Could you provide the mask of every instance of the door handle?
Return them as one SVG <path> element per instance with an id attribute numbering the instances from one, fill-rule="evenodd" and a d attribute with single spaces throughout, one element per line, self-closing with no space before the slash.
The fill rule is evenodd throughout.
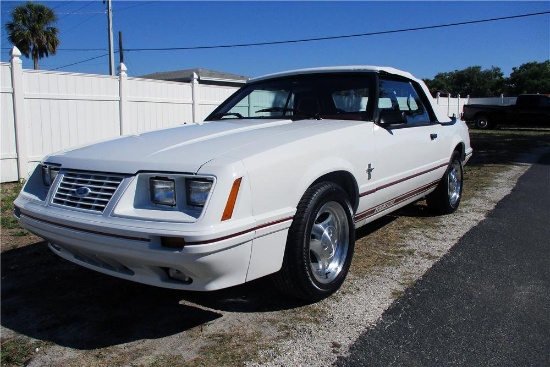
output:
<path id="1" fill-rule="evenodd" d="M 432 134 L 430 134 L 430 138 L 432 141 L 436 139 L 437 139 L 438 135 L 434 133 Z"/>

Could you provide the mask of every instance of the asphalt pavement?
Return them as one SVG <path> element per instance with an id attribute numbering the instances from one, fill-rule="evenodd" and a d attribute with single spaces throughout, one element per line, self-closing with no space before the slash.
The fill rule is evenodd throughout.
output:
<path id="1" fill-rule="evenodd" d="M 400 298 L 387 310 L 375 326 L 368 329 L 350 348 L 350 357 L 337 359 L 338 366 L 550 366 L 550 154 L 546 154 L 521 177 L 512 192 L 497 204 L 484 220 L 466 234 L 458 243 Z M 449 225 L 460 225 L 449 216 Z"/>

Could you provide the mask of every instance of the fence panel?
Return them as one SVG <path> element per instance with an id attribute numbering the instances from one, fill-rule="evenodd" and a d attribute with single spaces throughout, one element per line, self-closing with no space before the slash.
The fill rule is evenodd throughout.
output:
<path id="1" fill-rule="evenodd" d="M 107 76 L 25 70 L 23 73 L 25 106 L 28 131 L 27 135 L 28 143 L 28 155 L 29 163 L 37 163 L 47 154 L 76 146 L 110 138 L 119 135 L 119 114 L 118 77 Z"/>
<path id="2" fill-rule="evenodd" d="M 126 85 L 128 91 L 126 96 L 127 104 L 123 113 L 126 125 L 125 134 L 134 134 L 163 128 L 167 128 L 185 124 L 193 123 L 192 108 L 193 103 L 191 86 L 189 84 L 134 78 L 128 78 Z"/>
<path id="3" fill-rule="evenodd" d="M 1 168 L 0 173 L 0 182 L 4 182 L 17 181 L 18 177 L 17 162 L 17 154 L 15 136 L 14 114 L 13 105 L 13 95 L 11 69 L 11 65 L 3 62 L 0 66 L 1 77 L 0 88 L 0 120 L 0 150 L 0 164 Z"/>
<path id="4" fill-rule="evenodd" d="M 460 118 L 463 110 L 463 106 L 468 103 L 468 98 L 455 97 L 445 96 L 444 97 L 437 95 L 435 99 L 436 104 L 443 110 L 446 115 L 450 117 L 454 116 Z"/>
<path id="5" fill-rule="evenodd" d="M 220 104 L 232 94 L 236 91 L 236 87 L 223 86 L 211 85 L 200 85 L 197 97 L 198 100 L 197 121 L 202 121 Z"/>
<path id="6" fill-rule="evenodd" d="M 508 97 L 500 96 L 500 97 L 478 98 L 470 98 L 468 102 L 468 104 L 477 104 L 498 105 L 512 105 L 516 103 L 517 97 Z"/>

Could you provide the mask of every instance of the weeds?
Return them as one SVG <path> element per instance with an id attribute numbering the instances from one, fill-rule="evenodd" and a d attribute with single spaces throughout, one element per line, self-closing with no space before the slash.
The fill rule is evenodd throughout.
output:
<path id="1" fill-rule="evenodd" d="M 22 337 L 17 337 L 13 338 L 2 338 L 0 357 L 2 366 L 17 366 L 26 365 L 30 360 L 35 352 L 46 346 L 47 342 L 37 341 L 33 341 L 28 338 Z"/>
<path id="2" fill-rule="evenodd" d="M 2 184 L 1 189 L 1 195 L 0 206 L 1 216 L 0 220 L 2 229 L 12 230 L 13 229 L 21 229 L 18 224 L 17 219 L 13 216 L 14 202 L 22 188 L 22 184 L 16 183 L 10 183 L 6 184 Z"/>

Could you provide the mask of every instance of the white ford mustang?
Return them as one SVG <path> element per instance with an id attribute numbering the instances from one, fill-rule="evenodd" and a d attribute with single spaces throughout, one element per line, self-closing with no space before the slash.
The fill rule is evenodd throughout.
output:
<path id="1" fill-rule="evenodd" d="M 446 215 L 456 210 L 461 199 L 463 166 L 472 154 L 467 127 L 463 122 L 446 116 L 434 104 L 424 83 L 406 72 L 384 67 L 356 66 L 348 67 L 306 69 L 270 75 L 251 80 L 221 105 L 200 125 L 189 125 L 115 139 L 47 156 L 30 177 L 15 203 L 15 213 L 23 227 L 47 240 L 52 251 L 66 259 L 91 269 L 122 278 L 161 287 L 194 290 L 213 290 L 236 285 L 271 274 L 275 285 L 292 296 L 316 301 L 337 291 L 347 275 L 354 251 L 355 229 L 423 197 L 434 212 Z"/>

